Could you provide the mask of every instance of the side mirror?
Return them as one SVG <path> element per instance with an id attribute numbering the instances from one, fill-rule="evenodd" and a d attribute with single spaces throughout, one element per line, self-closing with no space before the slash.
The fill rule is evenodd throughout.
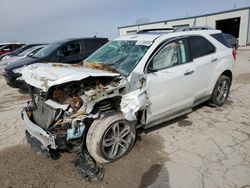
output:
<path id="1" fill-rule="evenodd" d="M 147 72 L 149 73 L 153 73 L 158 71 L 154 69 L 153 68 L 152 63 L 151 62 L 147 68 Z"/>

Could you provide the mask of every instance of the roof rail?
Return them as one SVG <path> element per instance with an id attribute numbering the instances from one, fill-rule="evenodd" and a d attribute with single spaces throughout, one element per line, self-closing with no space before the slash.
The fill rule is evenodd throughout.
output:
<path id="1" fill-rule="evenodd" d="M 214 28 L 206 26 L 198 26 L 196 27 L 180 27 L 175 29 L 174 32 L 188 31 L 201 30 L 214 30 Z"/>
<path id="2" fill-rule="evenodd" d="M 206 26 L 198 26 L 196 27 L 187 27 L 171 28 L 156 28 L 146 29 L 140 30 L 135 34 L 139 34 L 146 33 L 152 31 L 163 31 L 176 32 L 187 31 L 202 30 L 214 30 L 214 28 Z"/>
<path id="3" fill-rule="evenodd" d="M 146 29 L 140 30 L 135 34 L 139 34 L 148 32 L 153 31 L 172 31 L 172 32 L 176 30 L 173 28 L 153 28 L 151 29 Z"/>

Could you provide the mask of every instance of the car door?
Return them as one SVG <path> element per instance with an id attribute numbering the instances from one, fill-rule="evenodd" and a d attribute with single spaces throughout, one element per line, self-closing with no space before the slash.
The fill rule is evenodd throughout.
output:
<path id="1" fill-rule="evenodd" d="M 209 94 L 210 89 L 209 84 L 210 86 L 211 80 L 215 71 L 215 65 L 218 60 L 218 57 L 216 57 L 215 48 L 207 39 L 201 36 L 190 36 L 189 39 L 190 47 L 192 54 L 193 61 L 195 65 L 196 72 L 195 77 L 196 75 L 194 91 L 195 89 L 194 104 L 195 105 L 204 101 L 209 97 L 210 93 Z"/>
<path id="2" fill-rule="evenodd" d="M 181 39 L 176 39 L 165 44 L 155 53 L 149 62 L 147 69 L 148 70 L 147 79 L 148 87 L 147 92 L 147 96 L 150 104 L 147 109 L 147 113 L 146 128 L 147 128 L 165 121 L 181 114 L 188 111 L 191 107 L 193 103 L 194 85 L 194 79 L 195 67 L 189 55 L 189 51 L 188 42 L 186 38 L 179 38 Z"/>

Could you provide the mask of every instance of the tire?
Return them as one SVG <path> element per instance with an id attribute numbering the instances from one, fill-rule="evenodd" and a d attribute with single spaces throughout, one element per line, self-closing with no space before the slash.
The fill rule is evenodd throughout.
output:
<path id="1" fill-rule="evenodd" d="M 99 163 L 103 164 L 115 161 L 125 156 L 132 148 L 135 142 L 135 125 L 132 124 L 124 119 L 124 116 L 119 111 L 115 113 L 110 113 L 106 114 L 102 117 L 94 121 L 90 127 L 87 133 L 86 142 L 87 149 L 90 155 Z"/>
<path id="2" fill-rule="evenodd" d="M 224 75 L 221 75 L 217 81 L 215 86 L 213 90 L 213 92 L 211 96 L 210 103 L 211 104 L 218 107 L 223 105 L 226 101 L 228 97 L 231 85 L 231 81 L 230 78 Z"/>

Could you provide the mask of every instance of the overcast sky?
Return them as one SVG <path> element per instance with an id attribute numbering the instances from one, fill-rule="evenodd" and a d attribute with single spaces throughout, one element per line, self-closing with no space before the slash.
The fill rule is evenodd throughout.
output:
<path id="1" fill-rule="evenodd" d="M 250 6 L 250 0 L 163 0 L 98 0 L 12 0 L 0 0 L 0 42 L 17 41 L 28 43 L 37 42 L 48 42 L 64 38 L 75 37 L 91 37 L 95 35 L 112 39 L 118 36 L 118 27 L 122 26 L 135 24 L 138 19 L 147 18 L 150 22 L 186 17 L 188 12 L 188 16 L 194 16 L 206 13 L 207 7 L 209 13 L 217 12 L 234 8 L 234 2 L 237 8 L 246 7 Z"/>

